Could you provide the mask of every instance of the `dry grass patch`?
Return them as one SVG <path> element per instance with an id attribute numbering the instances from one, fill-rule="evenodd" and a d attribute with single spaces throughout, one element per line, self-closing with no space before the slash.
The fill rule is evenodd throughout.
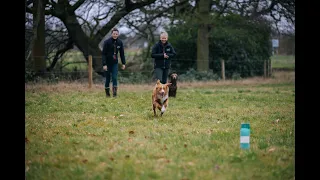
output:
<path id="1" fill-rule="evenodd" d="M 179 89 L 200 88 L 210 87 L 229 86 L 238 86 L 257 85 L 285 83 L 295 83 L 295 72 L 284 72 L 280 71 L 278 72 L 274 72 L 272 78 L 255 77 L 246 79 L 238 80 L 213 81 L 202 82 L 178 82 Z M 76 83 L 60 82 L 56 84 L 25 84 L 26 91 L 37 92 L 53 92 L 51 93 L 60 92 L 99 92 L 103 91 L 104 87 L 104 83 L 98 84 L 93 84 L 92 88 L 88 88 L 88 84 L 84 83 Z M 150 91 L 154 86 L 154 84 L 119 84 L 119 91 L 129 92 Z"/>

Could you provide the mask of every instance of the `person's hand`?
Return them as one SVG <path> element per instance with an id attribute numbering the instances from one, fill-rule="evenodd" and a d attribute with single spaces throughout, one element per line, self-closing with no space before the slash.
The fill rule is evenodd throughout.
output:
<path id="1" fill-rule="evenodd" d="M 170 57 L 165 53 L 164 54 L 164 58 L 167 59 Z"/>
<path id="2" fill-rule="evenodd" d="M 122 69 L 124 70 L 125 69 L 125 65 L 122 65 Z"/>
<path id="3" fill-rule="evenodd" d="M 106 71 L 107 71 L 107 66 L 105 66 L 107 65 L 103 66 L 103 70 Z"/>

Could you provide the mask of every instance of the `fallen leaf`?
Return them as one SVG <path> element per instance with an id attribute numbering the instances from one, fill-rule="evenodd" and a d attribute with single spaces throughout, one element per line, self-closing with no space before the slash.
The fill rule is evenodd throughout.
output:
<path id="1" fill-rule="evenodd" d="M 184 145 L 185 149 L 187 146 L 186 142 Z"/>
<path id="2" fill-rule="evenodd" d="M 156 161 L 161 162 L 170 163 L 170 160 L 165 158 L 161 158 Z"/>
<path id="3" fill-rule="evenodd" d="M 48 153 L 48 151 L 46 151 L 39 154 L 43 155 L 47 155 Z"/>
<path id="4" fill-rule="evenodd" d="M 194 166 L 194 164 L 195 163 L 191 162 L 186 163 L 190 166 Z"/>
<path id="5" fill-rule="evenodd" d="M 114 161 L 114 158 L 112 157 L 108 158 L 112 161 Z"/>
<path id="6" fill-rule="evenodd" d="M 94 134 L 88 133 L 89 136 L 97 136 Z"/>
<path id="7" fill-rule="evenodd" d="M 129 134 L 134 134 L 134 131 L 129 131 Z"/>
<path id="8" fill-rule="evenodd" d="M 88 161 L 89 160 L 85 159 L 81 161 L 84 163 L 87 163 Z"/>
<path id="9" fill-rule="evenodd" d="M 130 158 L 130 155 L 126 155 L 125 158 Z"/>
<path id="10" fill-rule="evenodd" d="M 28 143 L 29 141 L 27 137 L 25 137 L 25 143 Z"/>
<path id="11" fill-rule="evenodd" d="M 274 146 L 272 149 L 271 147 L 268 151 L 268 152 L 272 152 L 276 150 L 275 149 Z"/>
<path id="12" fill-rule="evenodd" d="M 100 165 L 101 166 L 105 166 L 107 164 L 105 162 L 101 162 Z"/>
<path id="13" fill-rule="evenodd" d="M 162 150 L 167 150 L 168 148 L 166 146 L 165 144 Z"/>

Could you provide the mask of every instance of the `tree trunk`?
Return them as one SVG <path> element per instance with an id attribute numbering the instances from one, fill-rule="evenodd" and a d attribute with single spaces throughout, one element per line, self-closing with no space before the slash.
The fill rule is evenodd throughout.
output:
<path id="1" fill-rule="evenodd" d="M 109 30 L 113 27 L 125 16 L 130 12 L 136 9 L 146 6 L 155 2 L 155 0 L 141 1 L 142 2 L 133 3 L 130 1 L 125 1 L 125 8 L 120 10 L 116 12 L 116 14 L 112 16 L 109 22 L 97 32 L 95 34 L 93 38 L 89 36 L 84 32 L 79 23 L 75 14 L 76 9 L 80 7 L 86 0 L 78 0 L 74 5 L 70 6 L 70 1 L 66 0 L 60 0 L 54 4 L 54 8 L 53 15 L 58 18 L 63 22 L 67 29 L 69 38 L 70 38 L 83 54 L 84 58 L 88 63 L 88 56 L 92 54 L 92 64 L 94 71 L 100 75 L 103 75 L 102 60 L 102 52 L 99 47 L 99 44 Z"/>
<path id="2" fill-rule="evenodd" d="M 69 36 L 82 53 L 86 61 L 88 62 L 88 56 L 92 54 L 92 65 L 95 72 L 101 75 L 103 71 L 102 66 L 102 57 L 102 52 L 99 47 L 99 42 L 92 40 L 89 39 L 89 38 L 82 29 L 80 25 L 77 20 L 75 15 L 71 15 L 66 18 L 67 19 L 62 19 L 62 20 L 66 27 L 68 31 Z"/>
<path id="3" fill-rule="evenodd" d="M 198 72 L 203 71 L 208 71 L 209 69 L 209 24 L 210 18 L 209 14 L 210 6 L 210 1 L 208 0 L 200 0 L 198 6 L 198 12 L 199 12 L 198 16 L 200 24 L 199 26 L 197 40 L 197 70 Z"/>
<path id="4" fill-rule="evenodd" d="M 34 33 L 34 43 L 32 49 L 32 54 L 34 69 L 36 73 L 43 76 L 46 70 L 45 47 L 45 17 L 44 12 L 45 8 L 43 0 L 37 0 L 33 3 L 35 3 L 35 10 L 33 14 L 33 27 L 35 28 Z"/>

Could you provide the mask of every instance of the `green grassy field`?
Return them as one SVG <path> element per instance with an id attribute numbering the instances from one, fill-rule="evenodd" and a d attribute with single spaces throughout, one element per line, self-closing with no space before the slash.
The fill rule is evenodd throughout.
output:
<path id="1" fill-rule="evenodd" d="M 235 81 L 215 82 L 179 83 L 177 97 L 169 99 L 169 107 L 162 117 L 154 117 L 151 106 L 151 92 L 154 84 L 138 85 L 119 85 L 118 98 L 106 98 L 104 92 L 102 84 L 96 84 L 91 89 L 87 89 L 87 84 L 63 83 L 52 85 L 36 85 L 26 84 L 25 105 L 26 117 L 25 121 L 26 137 L 25 155 L 26 179 L 60 179 L 93 179 L 136 180 L 141 179 L 196 180 L 225 180 L 232 179 L 284 180 L 295 179 L 295 166 L 294 162 L 295 144 L 294 132 L 295 116 L 295 97 L 294 72 L 279 72 L 269 79 L 257 78 Z M 240 135 L 240 125 L 243 121 L 251 124 L 250 150 L 243 150 L 239 148 Z"/>
<path id="2" fill-rule="evenodd" d="M 291 55 L 275 55 L 271 57 L 272 68 L 274 69 L 293 70 L 295 69 L 295 56 Z"/>

